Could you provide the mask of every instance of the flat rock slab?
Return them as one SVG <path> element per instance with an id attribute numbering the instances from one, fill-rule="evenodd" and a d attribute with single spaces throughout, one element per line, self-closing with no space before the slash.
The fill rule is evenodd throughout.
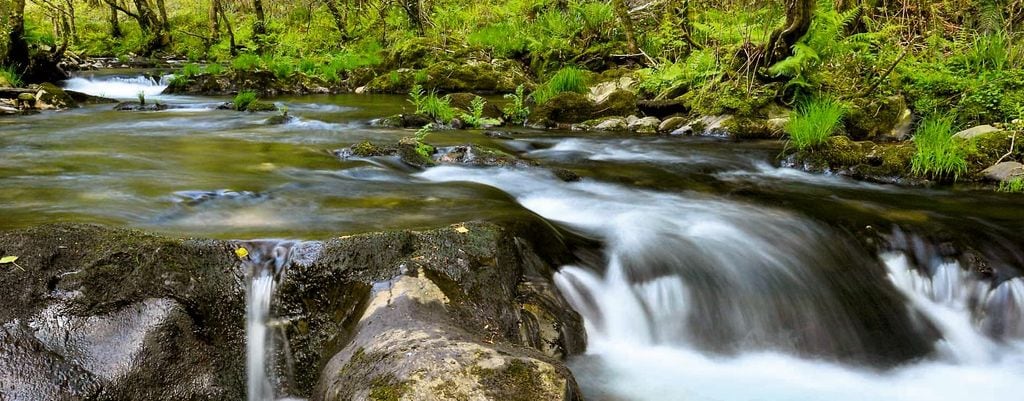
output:
<path id="1" fill-rule="evenodd" d="M 953 135 L 956 138 L 965 139 L 970 139 L 987 134 L 1002 131 L 990 125 L 981 125 L 965 130 L 961 131 Z"/>
<path id="2" fill-rule="evenodd" d="M 1001 182 L 1006 181 L 1015 177 L 1024 176 L 1024 164 L 1016 162 L 1001 162 L 982 171 L 982 173 L 986 179 Z"/>

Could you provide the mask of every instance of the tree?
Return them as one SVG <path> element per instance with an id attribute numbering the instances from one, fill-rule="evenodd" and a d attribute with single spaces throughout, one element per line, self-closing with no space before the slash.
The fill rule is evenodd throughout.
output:
<path id="1" fill-rule="evenodd" d="M 29 55 L 28 46 L 25 40 L 24 16 L 25 0 L 0 0 L 0 27 L 4 34 L 0 41 L 0 63 L 14 67 L 23 70 L 29 67 Z"/>
<path id="2" fill-rule="evenodd" d="M 627 40 L 627 51 L 632 54 L 640 53 L 636 43 L 634 27 L 630 17 L 628 8 L 624 0 L 612 0 L 612 4 L 617 18 L 622 26 Z"/>
<path id="3" fill-rule="evenodd" d="M 773 31 L 768 41 L 762 49 L 760 67 L 768 67 L 789 56 L 794 45 L 809 31 L 813 17 L 814 10 L 816 5 L 816 0 L 785 0 L 786 6 L 786 21 L 784 26 Z"/>
<path id="4" fill-rule="evenodd" d="M 143 52 L 149 54 L 167 48 L 170 44 L 170 34 L 169 25 L 162 21 L 153 10 L 148 0 L 133 0 L 136 12 L 133 12 L 124 6 L 120 5 L 116 0 L 102 0 L 112 8 L 136 20 L 141 31 L 145 34 L 151 35 L 149 42 Z M 162 0 L 158 4 L 162 4 Z"/>
<path id="5" fill-rule="evenodd" d="M 259 36 L 266 34 L 266 26 L 265 15 L 263 7 L 262 0 L 253 0 L 254 14 L 255 12 L 256 20 L 253 29 L 254 35 Z"/>

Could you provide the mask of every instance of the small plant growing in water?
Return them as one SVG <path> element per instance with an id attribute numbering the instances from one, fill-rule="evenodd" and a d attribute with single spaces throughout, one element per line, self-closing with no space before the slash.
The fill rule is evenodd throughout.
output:
<path id="1" fill-rule="evenodd" d="M 964 149 L 952 138 L 953 122 L 952 117 L 939 117 L 931 116 L 924 119 L 918 127 L 913 137 L 913 141 L 916 148 L 916 152 L 911 161 L 912 172 L 916 175 L 938 177 L 951 177 L 954 181 L 967 171 L 967 163 L 964 157 Z"/>
<path id="2" fill-rule="evenodd" d="M 523 85 L 519 85 L 514 93 L 507 94 L 503 97 L 511 101 L 503 108 L 503 112 L 506 118 L 510 121 L 517 124 L 524 124 L 529 115 L 530 111 L 528 107 L 524 104 L 526 100 L 524 94 L 525 89 Z"/>
<path id="3" fill-rule="evenodd" d="M 138 99 L 140 104 L 144 106 L 146 104 L 145 93 L 144 91 L 139 91 L 137 94 Z"/>
<path id="4" fill-rule="evenodd" d="M 233 100 L 233 103 L 235 110 L 242 111 L 246 110 L 248 106 L 257 100 L 257 94 L 253 91 L 247 90 L 241 92 L 237 94 Z"/>
<path id="5" fill-rule="evenodd" d="M 827 141 L 829 137 L 833 135 L 838 128 L 845 113 L 845 108 L 839 101 L 825 97 L 816 97 L 808 100 L 799 106 L 796 111 L 791 117 L 786 127 L 786 131 L 795 147 L 800 150 L 810 149 L 819 146 Z"/>
<path id="6" fill-rule="evenodd" d="M 429 159 L 431 154 L 434 149 L 431 145 L 425 143 L 425 138 L 431 133 L 433 128 L 433 124 L 426 124 L 415 133 L 414 137 L 416 141 L 416 147 L 415 151 L 424 158 Z"/>
<path id="7" fill-rule="evenodd" d="M 477 96 L 471 101 L 469 113 L 462 113 L 461 116 L 463 120 L 468 126 L 475 127 L 480 127 L 485 123 L 483 113 L 486 102 L 482 97 Z"/>

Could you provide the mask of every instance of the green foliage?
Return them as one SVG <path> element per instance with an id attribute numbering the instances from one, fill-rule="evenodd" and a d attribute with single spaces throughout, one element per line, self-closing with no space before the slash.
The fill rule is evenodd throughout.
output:
<path id="1" fill-rule="evenodd" d="M 919 125 L 913 137 L 916 152 L 912 160 L 912 172 L 918 175 L 939 178 L 951 178 L 955 180 L 967 171 L 967 163 L 964 157 L 965 152 L 959 143 L 955 142 L 952 136 L 953 126 L 953 119 L 947 116 L 941 117 L 931 116 L 925 118 Z"/>
<path id="2" fill-rule="evenodd" d="M 180 75 L 186 77 L 191 77 L 202 74 L 202 68 L 197 64 L 193 63 L 189 63 L 184 65 L 181 71 Z"/>
<path id="3" fill-rule="evenodd" d="M 172 87 L 183 87 L 189 84 L 190 78 L 182 74 L 175 74 L 170 80 L 169 85 Z"/>
<path id="4" fill-rule="evenodd" d="M 506 94 L 504 98 L 511 100 L 502 110 L 506 118 L 511 122 L 518 124 L 524 124 L 529 116 L 530 112 L 529 108 L 525 105 L 526 99 L 524 93 L 525 89 L 523 85 L 518 85 L 516 89 L 515 93 Z"/>
<path id="5" fill-rule="evenodd" d="M 296 63 L 294 59 L 286 56 L 277 56 L 279 57 L 274 57 L 267 61 L 265 63 L 270 71 L 273 72 L 276 77 L 281 79 L 288 78 L 295 74 L 296 68 Z"/>
<path id="6" fill-rule="evenodd" d="M 233 103 L 235 110 L 242 111 L 246 110 L 249 106 L 251 104 L 257 100 L 257 94 L 253 91 L 242 91 L 235 96 L 233 100 Z"/>
<path id="7" fill-rule="evenodd" d="M 530 42 L 529 38 L 524 33 L 524 27 L 514 22 L 502 22 L 497 24 L 486 26 L 470 34 L 467 39 L 469 44 L 487 49 L 491 51 L 495 57 L 509 58 L 519 56 L 526 52 Z"/>
<path id="8" fill-rule="evenodd" d="M 11 66 L 0 66 L 0 80 L 6 81 L 10 86 L 15 87 L 20 87 L 23 83 L 22 77 L 15 67 Z"/>
<path id="9" fill-rule="evenodd" d="M 845 28 L 855 22 L 860 10 L 855 7 L 845 13 L 841 13 L 835 9 L 832 0 L 818 0 L 813 19 L 809 30 L 793 47 L 791 56 L 777 63 L 769 68 L 769 74 L 790 78 L 787 85 L 799 92 L 808 92 L 819 85 L 820 77 L 815 76 L 823 66 L 827 64 L 834 58 L 852 53 L 856 40 L 864 37 L 844 38 Z"/>
<path id="10" fill-rule="evenodd" d="M 545 84 L 537 88 L 531 95 L 531 96 L 537 104 L 542 104 L 555 95 L 565 92 L 585 93 L 588 89 L 586 76 L 587 72 L 575 67 L 565 67 L 556 72 Z"/>
<path id="11" fill-rule="evenodd" d="M 799 106 L 788 122 L 786 129 L 792 143 L 800 150 L 812 149 L 826 142 L 839 128 L 845 113 L 845 107 L 839 102 L 833 99 L 825 97 L 816 97 L 808 100 Z"/>
<path id="12" fill-rule="evenodd" d="M 145 93 L 144 91 L 140 91 L 136 93 L 140 104 L 143 105 L 147 104 L 146 103 Z"/>
<path id="13" fill-rule="evenodd" d="M 1017 176 L 1005 181 L 999 183 L 998 190 L 1002 192 L 1017 193 L 1024 193 L 1024 176 Z"/>
<path id="14" fill-rule="evenodd" d="M 231 68 L 237 71 L 254 71 L 260 68 L 263 62 L 259 55 L 251 53 L 245 53 L 239 55 L 231 62 Z"/>
<path id="15" fill-rule="evenodd" d="M 416 147 L 415 151 L 421 156 L 426 159 L 430 158 L 431 153 L 433 153 L 434 149 L 431 145 L 425 143 L 426 137 L 432 132 L 433 126 L 432 124 L 428 124 L 418 129 L 414 136 L 416 143 Z"/>
<path id="16" fill-rule="evenodd" d="M 955 60 L 965 71 L 977 74 L 982 72 L 991 70 L 1000 71 L 1004 69 L 1008 66 L 1010 59 L 1009 45 L 1007 36 L 1002 31 L 977 36 L 972 42 L 965 46 L 962 46 L 962 52 Z"/>
<path id="17" fill-rule="evenodd" d="M 641 70 L 639 74 L 641 78 L 640 88 L 643 92 L 654 95 L 660 95 L 678 86 L 684 86 L 688 88 L 698 88 L 722 72 L 719 58 L 713 49 L 703 49 L 703 50 L 691 52 L 684 61 L 672 63 L 667 62 L 659 64 L 651 68 Z"/>
<path id="18" fill-rule="evenodd" d="M 492 119 L 486 118 L 483 116 L 484 108 L 486 104 L 486 100 L 479 96 L 477 96 L 471 101 L 469 113 L 462 113 L 460 116 L 465 124 L 470 127 L 478 128 L 492 123 Z"/>
<path id="19" fill-rule="evenodd" d="M 224 69 L 222 65 L 215 63 L 213 64 L 209 64 L 204 67 L 204 73 L 214 75 L 218 75 L 224 72 Z"/>
<path id="20" fill-rule="evenodd" d="M 410 92 L 410 97 L 409 102 L 415 106 L 415 113 L 425 115 L 443 123 L 449 123 L 455 116 L 455 110 L 450 104 L 450 96 L 447 95 L 440 97 L 433 91 L 427 94 L 420 84 L 415 84 Z"/>

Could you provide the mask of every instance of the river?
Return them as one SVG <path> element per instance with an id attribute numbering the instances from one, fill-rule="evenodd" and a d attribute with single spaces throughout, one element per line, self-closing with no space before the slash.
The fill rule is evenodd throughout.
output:
<path id="1" fill-rule="evenodd" d="M 482 135 L 481 131 L 437 131 L 426 139 L 437 147 L 470 143 L 500 149 L 546 166 L 571 169 L 583 179 L 564 183 L 543 167 L 516 168 L 441 166 L 419 171 L 389 157 L 341 159 L 331 152 L 362 141 L 394 142 L 413 131 L 373 127 L 369 121 L 410 108 L 402 97 L 378 95 L 321 95 L 273 98 L 298 119 L 282 125 L 266 125 L 268 114 L 216 110 L 224 98 L 159 95 L 162 83 L 133 73 L 109 73 L 68 80 L 66 88 L 131 101 L 142 91 L 149 102 L 161 101 L 173 107 L 161 112 L 118 112 L 103 104 L 0 121 L 0 230 L 63 221 L 102 223 L 176 235 L 237 239 L 275 238 L 313 239 L 380 230 L 426 228 L 529 210 L 564 228 L 602 242 L 602 254 L 562 268 L 555 279 L 563 295 L 585 319 L 589 350 L 569 362 L 589 400 L 1003 400 L 1018 399 L 1024 378 L 1024 223 L 1020 196 L 966 188 L 913 188 L 869 183 L 775 167 L 784 145 L 776 141 L 733 142 L 720 139 L 621 136 L 515 129 L 504 139 Z M 984 260 L 984 274 L 968 273 L 965 260 Z"/>

